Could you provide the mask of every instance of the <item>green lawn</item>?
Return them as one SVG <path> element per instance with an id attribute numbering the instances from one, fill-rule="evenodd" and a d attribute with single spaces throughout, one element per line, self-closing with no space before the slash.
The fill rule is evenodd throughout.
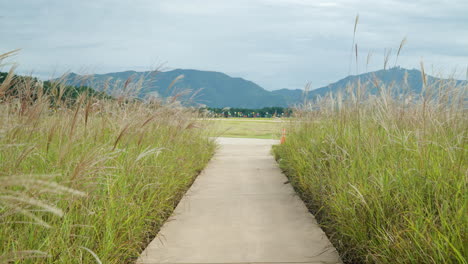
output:
<path id="1" fill-rule="evenodd" d="M 282 120 L 279 118 L 265 118 L 259 117 L 253 118 L 231 117 L 229 118 L 214 118 L 214 120 L 226 120 L 235 121 L 233 120 L 242 121 L 278 121 L 278 122 Z"/>
<path id="2" fill-rule="evenodd" d="M 207 120 L 204 122 L 210 122 L 212 126 L 210 130 L 210 136 L 223 137 L 255 138 L 268 139 L 279 139 L 281 135 L 281 132 L 287 123 L 283 121 L 274 122 L 274 119 L 244 119 L 232 118 L 234 119 Z"/>

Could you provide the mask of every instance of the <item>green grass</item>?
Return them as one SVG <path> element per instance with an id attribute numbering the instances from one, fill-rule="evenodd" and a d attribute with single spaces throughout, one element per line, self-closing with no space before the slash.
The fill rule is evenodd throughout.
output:
<path id="1" fill-rule="evenodd" d="M 97 263 L 96 257 L 104 263 L 132 263 L 154 236 L 177 204 L 179 200 L 214 153 L 214 143 L 209 140 L 204 130 L 196 129 L 196 116 L 187 110 L 158 104 L 91 98 L 81 95 L 75 104 L 65 103 L 52 107 L 48 96 L 40 96 L 33 101 L 29 95 L 35 92 L 31 86 L 20 87 L 22 97 L 0 97 L 0 263 L 62 263 Z"/>
<path id="2" fill-rule="evenodd" d="M 283 119 L 279 118 L 266 118 L 268 117 L 263 118 L 259 117 L 261 118 L 254 117 L 256 118 L 238 117 L 230 117 L 228 118 L 220 117 L 218 118 L 212 118 L 215 120 L 225 120 L 236 121 L 234 120 L 241 121 L 276 121 L 280 121 Z"/>
<path id="3" fill-rule="evenodd" d="M 207 120 L 203 122 L 210 122 L 211 124 L 210 128 L 211 128 L 210 136 L 228 137 L 249 138 L 272 139 L 279 139 L 281 135 L 282 128 L 287 124 L 285 121 L 281 121 L 258 119 L 246 119 L 228 118 L 230 119 L 216 120 Z"/>
<path id="4" fill-rule="evenodd" d="M 468 122 L 464 105 L 467 87 L 451 87 L 443 82 L 433 89 L 441 92 L 438 98 L 432 98 L 423 93 L 421 101 L 408 104 L 401 103 L 385 96 L 360 100 L 355 96 L 353 101 L 325 100 L 319 103 L 320 110 L 310 111 L 304 110 L 301 123 L 296 123 L 287 139 L 286 144 L 275 147 L 274 151 L 281 167 L 285 171 L 293 185 L 324 228 L 345 261 L 349 263 L 467 263 L 468 247 L 467 239 L 468 229 L 467 207 L 468 201 L 467 178 L 468 165 L 467 158 L 467 140 Z M 443 95 L 452 94 L 452 100 Z"/>

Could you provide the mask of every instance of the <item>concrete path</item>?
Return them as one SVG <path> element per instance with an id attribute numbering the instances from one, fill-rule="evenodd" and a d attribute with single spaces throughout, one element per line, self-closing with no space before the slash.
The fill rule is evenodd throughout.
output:
<path id="1" fill-rule="evenodd" d="M 164 225 L 158 235 L 142 254 L 137 262 L 141 264 L 170 263 L 187 264 L 206 263 L 341 263 L 338 254 L 303 203 L 297 196 L 285 177 L 281 172 L 270 152 L 272 144 L 277 144 L 276 140 L 224 138 L 219 138 L 220 148 L 179 204 L 170 219 Z"/>

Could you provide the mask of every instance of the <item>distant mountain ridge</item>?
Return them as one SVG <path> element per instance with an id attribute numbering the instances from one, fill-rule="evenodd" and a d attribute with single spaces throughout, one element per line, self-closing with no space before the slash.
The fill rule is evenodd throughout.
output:
<path id="1" fill-rule="evenodd" d="M 138 96 L 142 98 L 150 95 L 165 98 L 191 89 L 192 94 L 181 95 L 182 99 L 189 100 L 212 107 L 260 108 L 277 106 L 284 107 L 291 106 L 301 103 L 305 99 L 304 91 L 299 89 L 294 90 L 284 89 L 268 91 L 251 81 L 241 78 L 231 77 L 221 72 L 205 71 L 186 69 L 177 69 L 164 72 L 140 72 L 130 71 L 83 76 L 72 73 L 65 78 L 67 84 L 80 86 L 84 85 L 94 87 L 99 90 L 105 90 L 106 86 L 115 87 L 119 89 L 130 89 L 137 86 L 143 88 L 138 91 Z M 379 89 L 373 84 L 376 80 L 387 87 L 393 85 L 395 93 L 400 93 L 405 90 L 420 94 L 423 82 L 421 72 L 417 70 L 409 70 L 399 67 L 395 67 L 390 69 L 349 76 L 336 82 L 320 88 L 309 91 L 306 99 L 313 99 L 319 96 L 325 96 L 328 92 L 336 93 L 340 91 L 344 91 L 349 84 L 355 84 L 358 80 L 362 83 L 368 82 L 369 93 L 376 94 Z M 427 75 L 427 82 L 433 82 L 440 79 Z M 463 81 L 455 81 L 459 83 Z"/>
<path id="2" fill-rule="evenodd" d="M 177 69 L 164 72 L 139 72 L 131 71 L 83 76 L 72 73 L 65 77 L 66 83 L 72 85 L 86 85 L 94 87 L 99 90 L 104 90 L 106 86 L 117 87 L 120 89 L 126 89 L 125 85 L 128 79 L 131 86 L 140 86 L 143 88 L 138 92 L 139 97 L 143 97 L 151 95 L 165 98 L 187 90 L 197 93 L 192 99 L 197 103 L 206 105 L 210 107 L 220 107 L 259 108 L 273 106 L 287 106 L 286 101 L 280 96 L 278 96 L 250 81 L 240 78 L 234 78 L 220 72 L 203 71 L 187 69 Z M 186 95 L 185 99 L 191 98 L 191 95 Z M 183 75 L 183 79 L 178 77 Z"/>

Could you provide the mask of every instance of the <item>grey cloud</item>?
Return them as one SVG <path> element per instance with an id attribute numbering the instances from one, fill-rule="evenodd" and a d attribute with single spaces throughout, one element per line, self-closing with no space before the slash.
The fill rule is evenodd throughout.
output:
<path id="1" fill-rule="evenodd" d="M 21 70 L 25 72 L 35 70 L 42 73 L 71 70 L 76 71 L 85 68 L 101 72 L 121 70 L 140 70 L 154 65 L 155 61 L 166 62 L 167 68 L 191 68 L 221 71 L 256 82 L 268 89 L 291 88 L 301 88 L 309 80 L 314 87 L 325 85 L 355 71 L 356 66 L 349 67 L 354 17 L 359 11 L 360 19 L 356 40 L 360 54 L 358 70 L 366 70 L 365 56 L 370 49 L 375 53 L 368 70 L 381 69 L 384 48 L 397 49 L 402 38 L 408 36 L 408 42 L 399 61 L 403 67 L 413 68 L 418 66 L 421 56 L 429 63 L 434 63 L 447 68 L 457 67 L 468 64 L 468 2 L 464 0 L 437 1 L 431 0 L 404 1 L 400 0 L 325 0 L 321 1 L 303 0 L 244 0 L 230 1 L 208 0 L 136 0 L 132 1 L 88 0 L 75 1 L 55 0 L 18 0 L 5 2 L 0 10 L 1 34 L 0 52 L 23 47 L 22 53 L 15 59 L 22 65 Z"/>

